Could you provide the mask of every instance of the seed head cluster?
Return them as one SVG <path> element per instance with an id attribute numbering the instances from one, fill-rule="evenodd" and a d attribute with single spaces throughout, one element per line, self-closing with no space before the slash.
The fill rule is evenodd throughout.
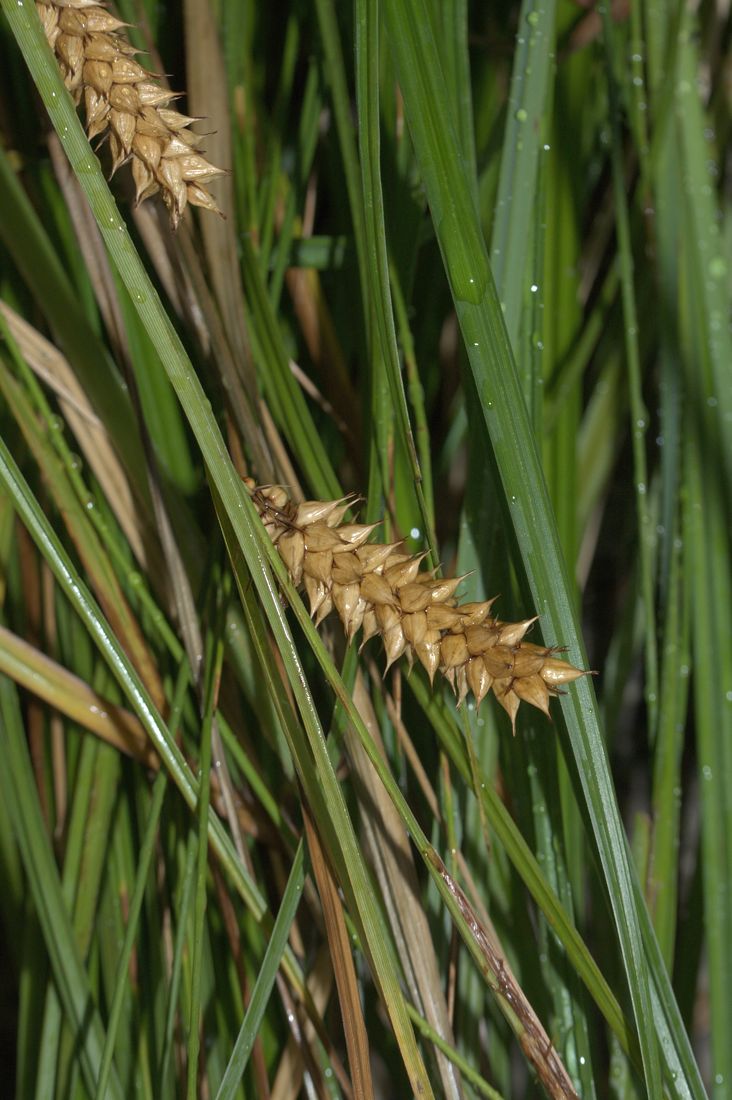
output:
<path id="1" fill-rule="evenodd" d="M 316 625 L 335 608 L 349 640 L 362 628 L 363 644 L 376 635 L 382 639 L 388 667 L 404 654 L 411 665 L 416 659 L 423 665 L 432 681 L 439 670 L 451 684 L 460 705 L 471 692 L 478 706 L 490 690 L 508 714 L 515 732 L 515 719 L 522 700 L 549 715 L 549 699 L 560 692 L 560 687 L 586 674 L 555 655 L 562 649 L 535 645 L 523 639 L 536 618 L 508 624 L 490 616 L 493 600 L 458 605 L 454 594 L 462 578 L 444 579 L 420 568 L 425 555 L 404 553 L 402 543 L 382 544 L 368 541 L 376 525 L 344 523 L 344 515 L 354 503 L 352 496 L 336 501 L 294 503 L 281 486 L 258 487 L 247 478 L 254 505 L 294 584 L 305 589 Z"/>
<path id="2" fill-rule="evenodd" d="M 134 59 L 137 52 L 123 35 L 125 24 L 93 0 L 45 0 L 35 3 L 48 41 L 56 56 L 66 85 L 78 106 L 83 100 L 89 139 L 107 135 L 110 147 L 113 173 L 122 163 L 130 162 L 136 189 L 136 202 L 141 202 L 160 191 L 168 209 L 172 226 L 176 228 L 188 203 L 219 213 L 215 201 L 204 185 L 224 172 L 205 159 L 197 150 L 202 139 L 188 128 L 197 120 L 169 108 L 178 95 L 163 88 L 151 74 Z"/>

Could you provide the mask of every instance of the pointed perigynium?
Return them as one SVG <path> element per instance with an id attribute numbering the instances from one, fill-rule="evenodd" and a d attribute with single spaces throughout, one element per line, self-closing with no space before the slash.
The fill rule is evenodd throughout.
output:
<path id="1" fill-rule="evenodd" d="M 188 203 L 219 213 L 216 203 L 204 185 L 224 172 L 208 162 L 197 150 L 202 139 L 188 128 L 196 120 L 169 108 L 169 104 L 178 96 L 162 88 L 155 78 L 134 59 L 137 52 L 122 34 L 126 25 L 93 0 L 44 0 L 35 4 L 47 38 L 56 56 L 66 85 L 77 104 L 84 102 L 88 138 L 108 136 L 112 159 L 112 173 L 123 163 L 130 162 L 136 189 L 136 202 L 141 202 L 160 190 L 168 210 L 172 226 L 176 228 Z"/>
<path id="2" fill-rule="evenodd" d="M 294 503 L 280 486 L 257 487 L 249 478 L 246 483 L 264 525 L 295 585 L 304 588 L 317 625 L 335 608 L 350 640 L 362 628 L 362 645 L 377 634 L 383 640 L 388 667 L 401 656 L 420 661 L 432 681 L 438 670 L 449 680 L 460 705 L 471 692 L 478 705 L 491 690 L 510 717 L 514 731 L 517 712 L 522 700 L 548 715 L 550 697 L 560 694 L 560 687 L 587 673 L 556 657 L 559 647 L 543 647 L 524 640 L 535 618 L 508 624 L 490 616 L 493 600 L 459 605 L 453 596 L 462 578 L 442 579 L 420 568 L 424 555 L 404 554 L 401 543 L 381 544 L 368 541 L 376 525 L 343 524 L 344 515 L 354 503 L 352 496 L 338 501 Z"/>

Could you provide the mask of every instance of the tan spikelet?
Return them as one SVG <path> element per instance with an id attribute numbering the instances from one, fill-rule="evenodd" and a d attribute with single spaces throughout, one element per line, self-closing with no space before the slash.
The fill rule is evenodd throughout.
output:
<path id="1" fill-rule="evenodd" d="M 54 52 L 67 87 L 78 105 L 83 101 L 89 139 L 106 135 L 110 145 L 113 172 L 124 163 L 130 162 L 138 204 L 160 190 L 168 210 L 172 226 L 176 229 L 188 203 L 220 214 L 215 201 L 204 185 L 224 172 L 205 159 L 198 150 L 201 139 L 188 128 L 197 120 L 169 108 L 178 95 L 161 87 L 154 76 L 135 60 L 136 51 L 124 36 L 125 24 L 93 0 L 39 0 L 36 5 L 47 39 Z"/>
<path id="2" fill-rule="evenodd" d="M 411 665 L 416 659 L 424 666 L 431 680 L 439 670 L 455 690 L 459 706 L 471 692 L 478 706 L 490 690 L 510 717 L 513 729 L 522 700 L 549 716 L 549 700 L 560 693 L 560 687 L 587 673 L 556 657 L 559 648 L 535 645 L 523 639 L 536 618 L 508 624 L 490 616 L 493 600 L 458 605 L 454 593 L 462 578 L 437 578 L 420 568 L 424 555 L 405 555 L 401 544 L 378 544 L 367 541 L 375 526 L 341 523 L 353 499 L 295 504 L 281 486 L 257 487 L 249 478 L 245 481 L 260 517 L 294 583 L 305 590 L 313 617 L 318 623 L 335 608 L 350 639 L 362 628 L 364 644 L 377 634 L 383 640 L 387 668 L 403 654 Z"/>

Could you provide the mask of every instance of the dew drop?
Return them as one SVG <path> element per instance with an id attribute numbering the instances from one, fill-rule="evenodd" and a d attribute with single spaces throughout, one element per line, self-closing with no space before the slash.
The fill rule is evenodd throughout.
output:
<path id="1" fill-rule="evenodd" d="M 421 533 L 418 527 L 413 527 L 410 531 L 410 537 L 416 540 L 421 537 Z"/>
<path id="2" fill-rule="evenodd" d="M 537 26 L 540 20 L 540 13 L 536 11 L 531 11 L 527 16 L 527 22 L 532 26 Z"/>
<path id="3" fill-rule="evenodd" d="M 723 257 L 717 256 L 711 260 L 708 267 L 709 273 L 714 279 L 721 279 L 727 274 L 727 266 Z"/>
<path id="4" fill-rule="evenodd" d="M 449 207 L 441 219 L 438 231 L 439 238 L 446 243 L 445 254 L 450 281 L 456 299 L 478 305 L 484 295 L 489 276 L 487 264 L 484 258 L 483 241 L 478 239 L 478 234 L 469 232 L 469 239 L 466 240 L 465 223 L 457 209 Z M 468 259 L 470 256 L 477 261 L 478 267 Z M 456 242 L 461 242 L 461 248 Z"/>
<path id="5" fill-rule="evenodd" d="M 518 122 L 524 122 L 527 120 L 528 116 L 527 112 L 524 108 L 520 108 L 515 112 L 515 117 Z"/>

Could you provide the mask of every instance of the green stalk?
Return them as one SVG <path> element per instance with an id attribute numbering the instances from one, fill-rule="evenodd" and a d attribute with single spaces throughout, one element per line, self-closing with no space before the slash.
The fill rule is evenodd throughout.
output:
<path id="1" fill-rule="evenodd" d="M 446 110 L 438 54 L 429 23 L 423 19 L 416 0 L 386 0 L 385 13 L 407 115 L 464 340 L 534 604 L 541 617 L 544 636 L 567 643 L 571 661 L 582 663 L 579 625 L 544 480 L 477 217 L 463 173 L 461 156 Z M 650 963 L 640 930 L 642 900 L 630 863 L 590 681 L 583 681 L 561 701 L 577 772 L 604 877 L 631 996 L 649 1096 L 659 1097 L 662 1093 L 658 1036 L 662 1021 L 652 1009 Z M 694 1063 L 685 1033 L 676 1029 L 671 1044 L 685 1056 L 689 1069 L 688 1090 L 697 1090 L 700 1083 L 691 1076 Z M 673 1002 L 666 972 L 661 968 L 652 975 L 661 992 Z"/>

